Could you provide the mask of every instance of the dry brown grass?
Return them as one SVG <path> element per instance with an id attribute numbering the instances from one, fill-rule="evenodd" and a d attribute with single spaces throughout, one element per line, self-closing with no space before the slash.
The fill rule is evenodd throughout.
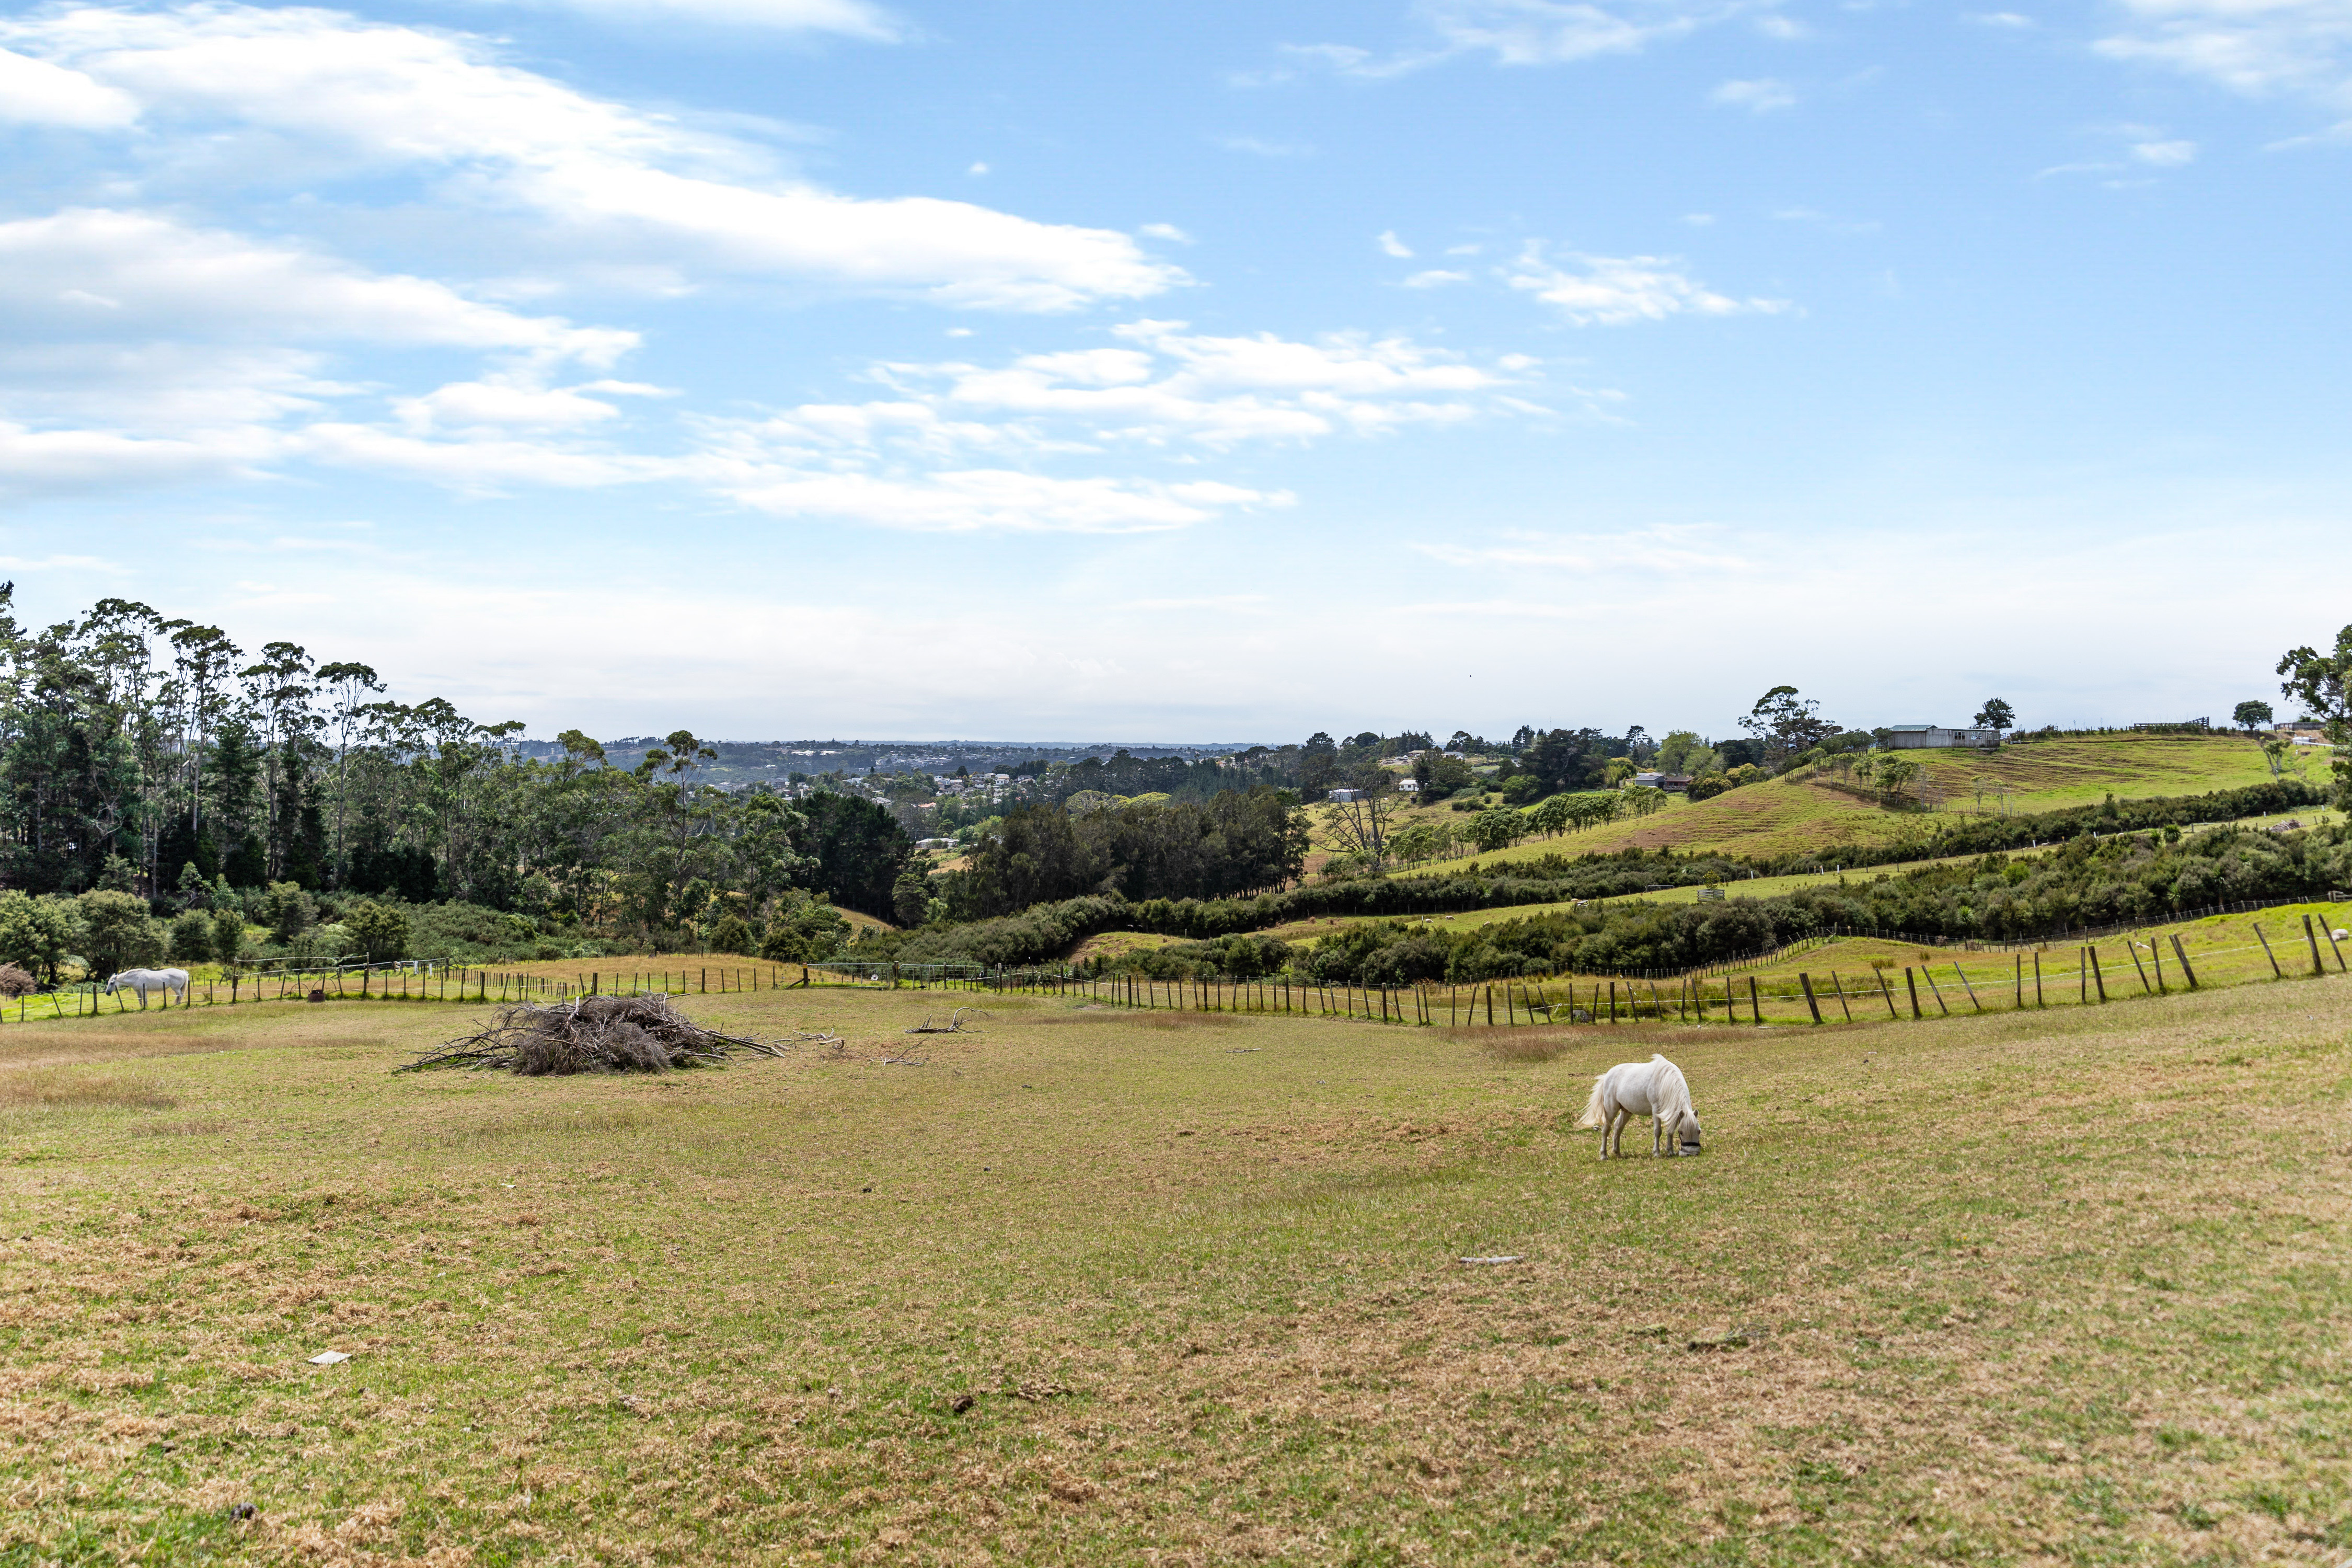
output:
<path id="1" fill-rule="evenodd" d="M 0 1108 L 113 1107 L 148 1110 L 170 1108 L 177 1102 L 153 1078 L 81 1072 L 61 1068 L 29 1068 L 0 1072 Z"/>
<path id="2" fill-rule="evenodd" d="M 1682 1563 L 2317 1562 L 2347 1549 L 2352 1355 L 2342 1338 L 2352 1237 L 2351 979 L 2111 1008 L 1828 1030 L 1603 1026 L 1521 1032 L 1542 1049 L 1498 1060 L 1503 1035 L 1008 1004 L 982 1035 L 927 1037 L 928 1067 L 882 1066 L 939 995 L 831 993 L 695 998 L 720 1027 L 842 1029 L 851 1052 L 666 1079 L 390 1077 L 450 1014 L 390 1005 L 192 1020 L 244 1036 L 242 1049 L 135 1058 L 180 1109 L 61 1103 L 15 1115 L 0 1164 L 0 1518 L 26 1561 L 395 1561 Z M 1711 1136 L 1700 1160 L 1601 1162 L 1567 1126 L 1596 1070 L 1658 1049 L 1685 1068 Z M 0 1035 L 0 1072 L 57 1050 L 63 1026 Z M 103 1026 L 129 1060 L 156 1019 Z"/>

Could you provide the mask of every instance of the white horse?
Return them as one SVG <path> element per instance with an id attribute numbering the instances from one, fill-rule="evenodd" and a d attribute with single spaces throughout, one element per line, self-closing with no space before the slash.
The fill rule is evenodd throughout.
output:
<path id="1" fill-rule="evenodd" d="M 1664 1142 L 1667 1157 L 1701 1152 L 1701 1127 L 1691 1103 L 1688 1087 L 1679 1068 L 1662 1056 L 1655 1055 L 1647 1062 L 1618 1064 L 1597 1077 L 1577 1128 L 1600 1128 L 1601 1160 L 1622 1152 L 1622 1133 L 1636 1118 L 1648 1117 L 1654 1121 L 1654 1159 Z"/>
<path id="2" fill-rule="evenodd" d="M 186 1005 L 185 993 L 190 982 L 187 971 L 177 969 L 152 970 L 141 968 L 119 972 L 104 983 L 104 994 L 112 994 L 119 990 L 131 990 L 138 994 L 142 1010 L 146 1009 L 149 993 L 160 991 L 166 994 L 167 1000 L 175 994 L 182 1005 Z"/>

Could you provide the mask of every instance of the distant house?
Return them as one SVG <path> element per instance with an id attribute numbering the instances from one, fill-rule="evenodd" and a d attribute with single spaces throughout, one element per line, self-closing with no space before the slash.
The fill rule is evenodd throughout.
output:
<path id="1" fill-rule="evenodd" d="M 1929 724 L 1898 724 L 1885 727 L 1886 738 L 1885 744 L 1890 750 L 1969 747 L 1992 748 L 2000 745 L 2000 731 L 1989 728 L 1949 729 Z"/>
<path id="2" fill-rule="evenodd" d="M 956 840 L 951 837 L 927 837 L 917 841 L 916 847 L 922 850 L 951 849 L 956 846 Z"/>
<path id="3" fill-rule="evenodd" d="M 1335 803 L 1349 803 L 1359 799 L 1361 792 L 1356 789 L 1348 787 L 1331 789 L 1328 794 L 1327 799 Z"/>
<path id="4" fill-rule="evenodd" d="M 1669 773 L 1654 771 L 1634 773 L 1630 783 L 1658 789 L 1666 793 L 1685 793 L 1690 781 L 1690 775 Z"/>
<path id="5" fill-rule="evenodd" d="M 1397 792 L 1402 795 L 1417 795 L 1421 787 L 1417 780 L 1408 777 L 1400 780 L 1396 786 Z"/>

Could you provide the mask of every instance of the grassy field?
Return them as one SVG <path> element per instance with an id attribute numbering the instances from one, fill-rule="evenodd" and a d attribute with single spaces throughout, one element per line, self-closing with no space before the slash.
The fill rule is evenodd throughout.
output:
<path id="1" fill-rule="evenodd" d="M 1726 893 L 1734 898 L 1768 898 L 1808 888 L 1835 887 L 1843 879 L 1855 883 L 1922 868 L 1979 859 L 1979 856 L 1938 857 L 1851 872 L 1811 873 L 1743 879 L 1723 884 Z M 1572 902 L 1511 906 L 1445 915 L 1415 917 L 1453 929 L 1465 929 L 1578 907 Z M 1293 921 L 1269 929 L 1267 933 L 1291 942 L 1312 942 L 1352 925 L 1379 922 L 1394 917 L 1364 916 L 1360 917 L 1321 917 Z M 1096 937 L 1077 951 L 1081 958 L 1099 952 L 1113 956 L 1135 947 L 1168 945 L 1173 939 L 1130 932 L 1110 932 Z M 1614 900 L 1586 900 L 1594 903 L 1641 901 L 1673 904 L 1698 902 L 1701 889 L 1696 886 L 1655 889 Z M 2238 826 L 2258 827 L 2273 822 L 2298 821 L 2309 826 L 2341 822 L 2341 815 L 2331 810 L 2306 810 L 2243 819 Z M 2050 848 L 2006 851 L 2011 859 L 2029 858 Z M 1482 865 L 1502 862 L 1498 855 L 1465 858 Z M 2189 834 L 2210 831 L 2218 824 L 2189 827 Z"/>
<path id="2" fill-rule="evenodd" d="M 1505 865 L 1552 855 L 1607 854 L 1631 847 L 1748 856 L 1773 856 L 1858 844 L 1883 845 L 1924 838 L 1939 824 L 1979 812 L 1976 784 L 2005 784 L 2011 814 L 2032 813 L 2096 803 L 2112 792 L 2118 799 L 2202 794 L 2268 782 L 2269 767 L 2254 742 L 2235 737 L 2105 736 L 2012 744 L 1996 752 L 1927 751 L 1911 753 L 1946 798 L 1941 812 L 1893 811 L 1842 788 L 1793 776 L 1755 784 L 1695 805 L 1677 795 L 1654 816 L 1423 868 L 1432 873 L 1450 870 L 1473 858 L 1484 865 Z M 1444 803 L 1399 814 L 1398 826 L 1413 820 L 1460 821 Z M 2324 763 L 2307 762 L 2310 777 L 2324 777 Z M 1995 811 L 1999 804 L 1987 795 L 1981 809 Z"/>
<path id="3" fill-rule="evenodd" d="M 698 1013 L 751 1028 L 837 1028 L 841 1050 L 655 1080 L 393 1076 L 388 1069 L 478 1010 L 390 1004 L 139 1014 L 0 1032 L 3 1561 L 1119 1563 L 2237 1563 L 2332 1560 L 2352 1546 L 2352 1357 L 2346 1345 L 2350 977 L 2085 1009 L 1816 1029 L 1392 1030 L 1306 1020 L 1120 1014 L 1034 997 L 994 1001 L 984 1034 L 908 1039 L 938 996 L 846 990 L 694 997 Z M 1568 1122 L 1598 1068 L 1660 1047 L 1685 1068 L 1709 1136 L 1699 1160 L 1601 1164 Z"/>

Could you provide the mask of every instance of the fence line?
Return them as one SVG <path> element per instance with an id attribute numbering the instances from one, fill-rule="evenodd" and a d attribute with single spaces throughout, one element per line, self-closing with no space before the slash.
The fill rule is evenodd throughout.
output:
<path id="1" fill-rule="evenodd" d="M 1518 976 L 1460 984 L 1364 985 L 1287 978 L 1162 980 L 1133 973 L 1085 973 L 1071 965 L 988 968 L 975 963 L 897 964 L 839 961 L 804 965 L 757 964 L 578 973 L 573 978 L 460 967 L 433 971 L 409 963 L 310 973 L 228 974 L 216 981 L 191 982 L 175 1005 L 182 1007 L 357 999 L 472 1003 L 560 1002 L 612 994 L 701 994 L 800 989 L 827 984 L 1083 997 L 1095 1005 L 1129 1009 L 1337 1017 L 1392 1025 L 1438 1025 L 1506 1027 L 1674 1018 L 1751 1024 L 1853 1021 L 1854 1004 L 1922 1019 L 1953 1011 L 1931 965 L 1905 966 L 1899 997 L 1885 960 L 1874 963 L 1857 993 L 1833 970 L 1824 989 L 1807 973 L 1769 983 L 1748 973 L 1743 997 L 1729 971 L 1783 959 L 1853 935 L 1951 946 L 1940 939 L 1836 931 L 1675 971 Z M 1986 1012 L 1977 982 L 1999 1001 L 2005 981 L 2013 1010 L 2026 1007 L 2026 952 L 2032 951 L 2034 1006 L 2047 1007 L 2052 984 L 2072 982 L 2080 1005 L 2111 1000 L 2095 939 L 2137 926 L 2075 931 L 2077 968 L 2044 970 L 2040 959 L 2053 941 L 1999 944 L 2014 954 L 2011 976 L 1971 976 L 1956 959 L 1944 959 L 1967 1005 Z M 68 995 L 77 1018 L 103 1013 L 104 996 L 94 985 L 16 998 L 16 1023 L 65 1017 Z M 2304 945 L 2283 943 L 2298 978 L 2305 951 L 2315 976 L 2327 973 L 2321 939 L 2339 974 L 2352 972 L 2334 931 L 2304 916 Z M 2126 952 L 2145 994 L 2171 991 L 2162 945 L 2150 936 L 2144 963 L 2138 940 L 2126 941 Z M 2177 982 L 2202 989 L 2185 946 L 2175 932 L 2169 937 Z M 2289 978 L 2288 968 L 2257 921 L 2249 924 L 2276 981 Z M 2211 912 L 2252 912 L 2305 900 L 2274 899 L 2215 906 Z M 2256 951 L 2243 945 L 2204 951 L 2200 963 Z M 115 992 L 115 1013 L 131 1011 L 127 992 Z M 1771 1006 L 1792 1016 L 1772 1020 Z"/>

